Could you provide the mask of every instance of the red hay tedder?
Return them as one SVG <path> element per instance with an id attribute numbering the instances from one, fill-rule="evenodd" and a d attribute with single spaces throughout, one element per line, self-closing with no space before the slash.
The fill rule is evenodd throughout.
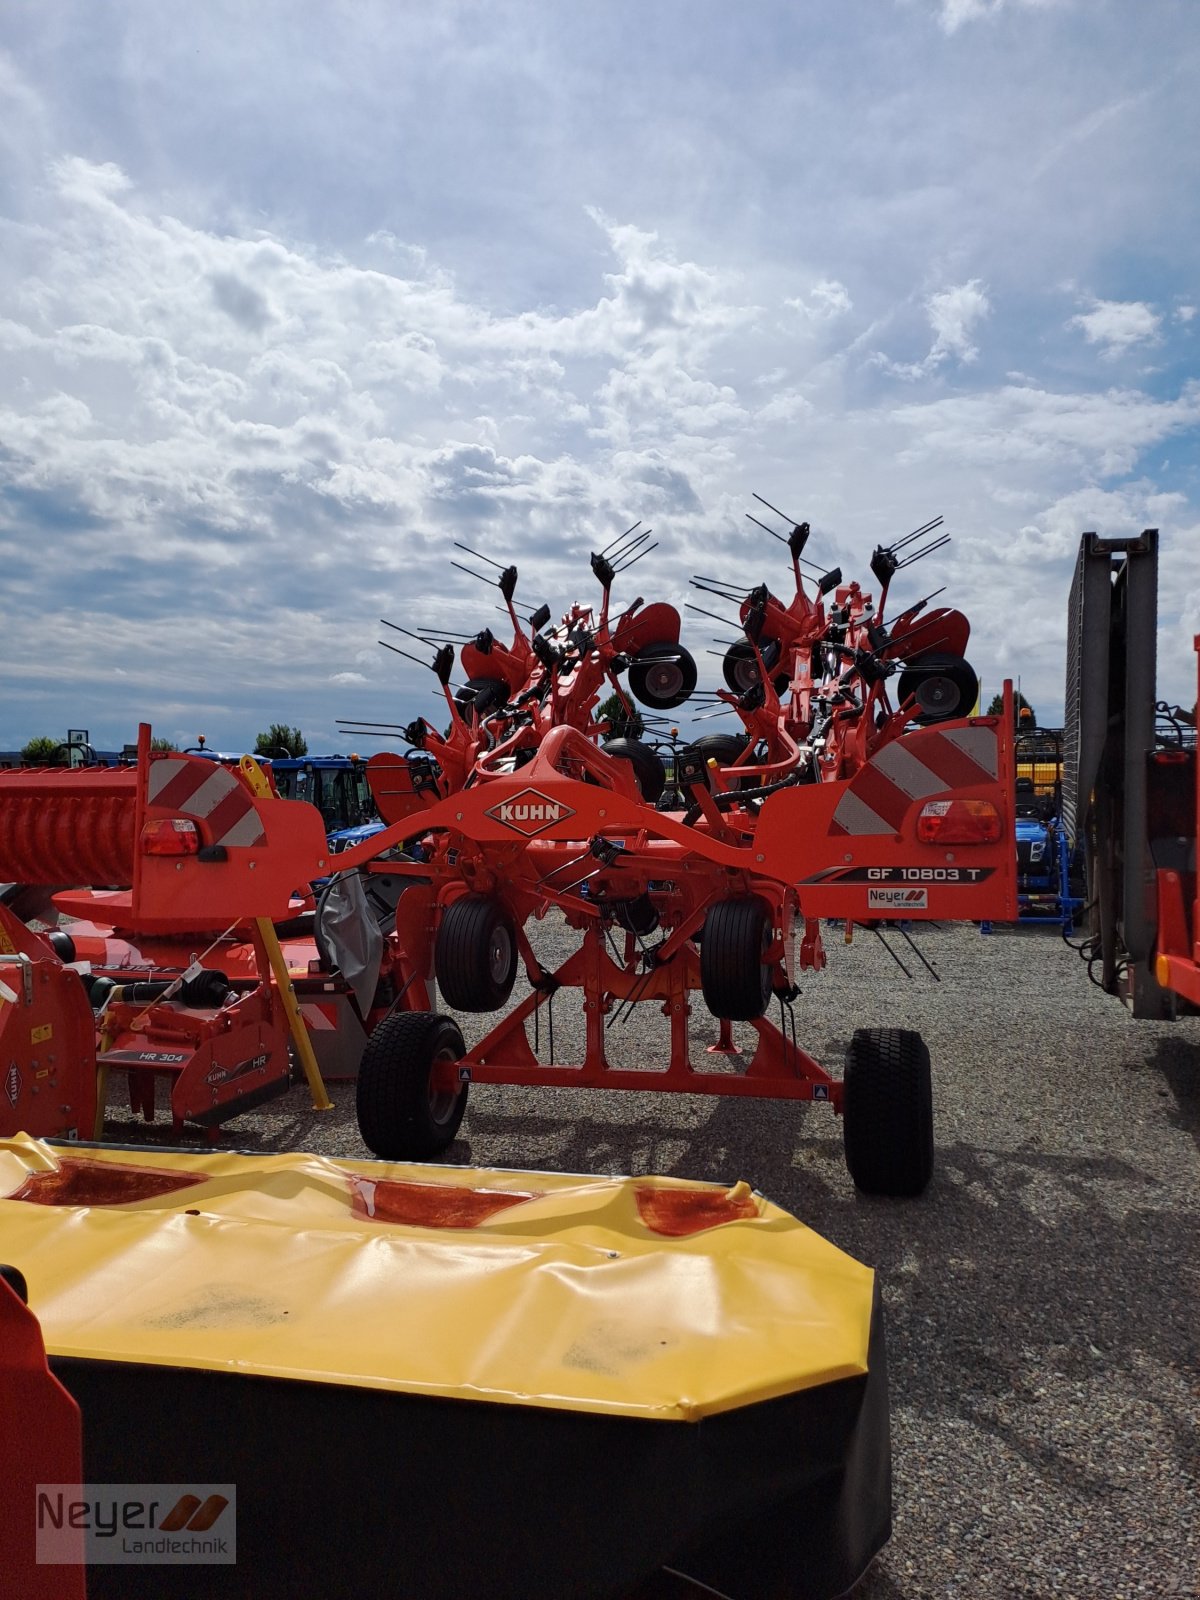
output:
<path id="1" fill-rule="evenodd" d="M 791 600 L 702 577 L 696 584 L 737 609 L 719 688 L 704 703 L 741 727 L 682 743 L 663 717 L 694 694 L 698 675 L 673 606 L 635 602 L 613 618 L 609 600 L 615 576 L 649 551 L 637 527 L 590 561 L 602 595 L 598 609 L 575 604 L 552 629 L 546 606 L 523 623 L 515 608 L 516 568 L 496 568 L 513 636 L 423 634 L 449 711 L 445 733 L 425 721 L 355 731 L 401 734 L 408 749 L 375 756 L 367 770 L 386 830 L 341 856 L 309 926 L 296 927 L 292 891 L 329 871 L 321 818 L 308 806 L 278 799 L 254 762 L 229 770 L 192 756 L 152 756 L 144 728 L 137 771 L 0 774 L 0 876 L 22 884 L 129 884 L 125 893 L 57 895 L 58 909 L 91 920 L 72 929 L 99 1014 L 99 1063 L 128 1069 L 136 1102 L 169 1074 L 174 1118 L 213 1125 L 287 1084 L 289 1034 L 323 1099 L 308 1036 L 357 1074 L 358 1121 L 367 1146 L 384 1158 L 428 1158 L 454 1140 L 472 1082 L 617 1087 L 828 1101 L 843 1117 L 848 1168 L 862 1190 L 899 1195 L 920 1193 L 933 1167 L 929 1052 L 916 1032 L 857 1029 L 840 1079 L 798 1045 L 793 1012 L 799 974 L 825 965 L 820 923 L 1012 918 L 1016 908 L 1011 714 L 971 716 L 979 685 L 964 656 L 970 627 L 962 613 L 918 603 L 885 619 L 893 574 L 945 540 L 911 550 L 938 522 L 872 555 L 879 601 L 836 571 L 805 579 L 806 523 L 790 527 Z M 657 1006 L 670 1022 L 667 1060 L 614 1067 L 605 1052 L 608 1024 L 637 1004 Z M 733 1053 L 732 1022 L 749 1023 L 756 1038 L 743 1072 L 694 1063 L 688 1025 L 697 991 L 715 1020 L 714 1052 Z M 538 1058 L 555 994 L 578 989 L 586 1024 L 583 1060 L 571 1064 Z M 31 966 L 83 999 L 78 977 L 62 972 L 44 939 L 7 916 L 0 927 L 23 982 Z M 579 937 L 576 949 L 553 969 L 542 964 L 527 929 L 554 910 Z M 433 1011 L 434 977 L 450 1010 L 501 1017 L 469 1047 L 454 1019 Z M 89 1124 L 87 1086 L 54 1100 L 73 1109 L 43 1133 Z M 617 693 L 627 714 L 620 728 L 598 710 L 602 692 Z M 150 989 L 122 982 L 139 963 L 154 969 Z M 623 684 L 649 712 L 642 738 Z M 520 966 L 529 990 L 507 1010 Z M 12 1001 L 0 1009 L 0 1035 L 14 1014 Z M 453 688 L 456 646 L 466 683 Z"/>

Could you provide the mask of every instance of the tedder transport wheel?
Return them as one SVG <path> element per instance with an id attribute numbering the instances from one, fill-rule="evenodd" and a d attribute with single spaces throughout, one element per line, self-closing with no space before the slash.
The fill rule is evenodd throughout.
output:
<path id="1" fill-rule="evenodd" d="M 600 748 L 608 754 L 631 763 L 640 793 L 651 806 L 659 800 L 665 786 L 665 768 L 659 755 L 652 747 L 636 739 L 621 737 L 616 737 L 604 741 Z"/>
<path id="2" fill-rule="evenodd" d="M 370 1036 L 361 1059 L 356 1092 L 357 1121 L 363 1141 L 375 1155 L 388 1160 L 424 1159 L 442 1152 L 453 1142 L 466 1108 L 469 1084 L 459 1081 L 456 1064 L 465 1052 L 463 1036 L 453 1019 L 431 1012 L 393 1012 L 385 1017 Z"/>
<path id="3" fill-rule="evenodd" d="M 472 712 L 482 716 L 504 707 L 508 699 L 510 691 L 506 681 L 489 677 L 474 677 L 455 693 L 455 702 L 461 714 L 467 716 Z"/>
<path id="4" fill-rule="evenodd" d="M 685 754 L 706 764 L 709 759 L 715 760 L 720 767 L 731 767 L 747 747 L 748 739 L 731 734 L 714 733 L 700 736 L 686 748 Z M 735 780 L 735 785 L 738 789 L 753 787 L 761 781 L 756 775 Z"/>
<path id="5" fill-rule="evenodd" d="M 516 927 L 503 903 L 489 896 L 474 894 L 455 900 L 445 909 L 437 932 L 434 959 L 435 976 L 447 1005 L 456 1010 L 468 1012 L 492 1012 L 504 1004 L 513 988 L 517 963 Z"/>
<path id="6" fill-rule="evenodd" d="M 844 1143 L 847 1166 L 855 1185 L 866 1193 L 899 1197 L 916 1197 L 926 1189 L 933 1172 L 932 1088 L 929 1051 L 920 1034 L 909 1029 L 856 1029 L 847 1052 L 843 1099 Z"/>
<path id="7" fill-rule="evenodd" d="M 759 684 L 761 675 L 755 650 L 748 640 L 742 639 L 734 642 L 726 652 L 722 665 L 722 673 L 728 687 L 737 694 L 744 694 Z M 777 665 L 780 655 L 780 642 L 776 640 L 761 641 L 760 647 L 765 664 L 769 671 Z M 773 673 L 773 681 L 777 693 L 782 694 L 791 680 L 787 671 Z"/>
<path id="8" fill-rule="evenodd" d="M 969 664 L 963 657 L 932 652 L 910 662 L 900 676 L 897 692 L 901 703 L 911 695 L 916 697 L 915 720 L 926 725 L 970 714 L 979 693 L 979 680 Z"/>
<path id="9" fill-rule="evenodd" d="M 684 703 L 696 688 L 698 677 L 697 666 L 691 654 L 680 644 L 663 642 L 644 646 L 630 664 L 628 678 L 630 691 L 641 703 L 655 710 L 670 710 Z"/>
<path id="10" fill-rule="evenodd" d="M 706 1006 L 717 1018 L 746 1021 L 758 1018 L 766 1011 L 772 993 L 771 968 L 762 957 L 772 938 L 771 912 L 765 901 L 756 896 L 731 897 L 713 904 L 706 914 L 701 943 L 701 986 Z"/>

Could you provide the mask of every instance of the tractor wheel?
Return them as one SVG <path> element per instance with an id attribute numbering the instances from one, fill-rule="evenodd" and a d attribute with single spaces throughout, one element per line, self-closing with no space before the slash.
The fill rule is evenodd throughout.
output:
<path id="1" fill-rule="evenodd" d="M 423 1159 L 439 1154 L 452 1143 L 462 1121 L 468 1098 L 468 1083 L 459 1081 L 456 1065 L 465 1052 L 462 1034 L 453 1019 L 432 1012 L 392 1012 L 383 1018 L 369 1038 L 361 1059 L 356 1091 L 356 1112 L 361 1138 L 374 1155 L 388 1160 Z"/>
<path id="2" fill-rule="evenodd" d="M 753 647 L 747 639 L 735 641 L 727 651 L 723 660 L 722 671 L 727 686 L 738 695 L 744 694 L 758 685 L 761 677 L 757 658 Z M 780 655 L 780 644 L 778 640 L 766 640 L 760 646 L 765 664 L 769 670 L 775 667 Z M 773 674 L 773 681 L 777 693 L 782 694 L 789 684 L 789 674 L 785 671 Z"/>
<path id="3" fill-rule="evenodd" d="M 915 696 L 914 719 L 923 726 L 970 714 L 979 694 L 979 680 L 964 658 L 947 654 L 931 653 L 907 664 L 899 679 L 898 694 L 901 704 L 910 696 Z"/>
<path id="4" fill-rule="evenodd" d="M 701 940 L 701 986 L 706 1006 L 715 1017 L 744 1022 L 760 1017 L 766 1011 L 772 993 L 772 969 L 763 956 L 772 939 L 772 918 L 767 902 L 756 896 L 731 897 L 711 905 L 706 915 Z"/>
<path id="5" fill-rule="evenodd" d="M 930 1054 L 919 1032 L 899 1029 L 859 1029 L 854 1032 L 847 1054 L 843 1098 L 844 1143 L 847 1166 L 855 1185 L 865 1193 L 901 1197 L 916 1197 L 924 1191 L 932 1176 L 934 1156 Z"/>
<path id="6" fill-rule="evenodd" d="M 506 706 L 509 696 L 509 686 L 504 680 L 488 677 L 473 677 L 455 693 L 455 702 L 461 715 L 468 718 L 473 711 L 480 718 Z"/>
<path id="7" fill-rule="evenodd" d="M 466 1012 L 487 1012 L 496 1010 L 506 1002 L 514 985 L 517 962 L 516 926 L 502 901 L 477 893 L 453 901 L 443 913 L 436 937 L 434 964 L 436 978 L 446 1003 L 453 1009 Z"/>
<path id="8" fill-rule="evenodd" d="M 628 671 L 629 689 L 641 703 L 655 710 L 672 710 L 686 701 L 697 686 L 698 676 L 697 666 L 691 654 L 681 644 L 664 642 L 644 646 L 630 664 Z"/>
<path id="9" fill-rule="evenodd" d="M 631 763 L 639 790 L 646 801 L 652 805 L 657 802 L 665 786 L 665 769 L 659 754 L 650 746 L 633 738 L 612 738 L 602 742 L 601 749 L 608 754 Z"/>

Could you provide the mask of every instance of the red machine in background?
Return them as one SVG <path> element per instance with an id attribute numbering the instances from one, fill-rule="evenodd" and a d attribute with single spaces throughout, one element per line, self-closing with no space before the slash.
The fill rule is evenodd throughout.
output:
<path id="1" fill-rule="evenodd" d="M 194 755 L 151 756 L 149 728 L 142 727 L 136 769 L 31 770 L 3 775 L 0 878 L 28 884 L 125 883 L 125 891 L 66 890 L 53 896 L 56 908 L 72 916 L 105 919 L 97 959 L 77 960 L 85 936 L 32 930 L 0 903 L 0 1054 L 5 1064 L 0 1131 L 63 1137 L 100 1136 L 107 1074 L 117 1068 L 128 1074 L 132 1106 L 152 1117 L 155 1079 L 168 1078 L 172 1119 L 212 1128 L 290 1087 L 292 1043 L 311 1081 L 315 1104 L 327 1103 L 271 920 L 287 914 L 298 864 L 302 883 L 326 865 L 324 829 L 314 809 L 276 798 L 246 775 Z M 133 971 L 116 951 L 129 937 L 143 937 L 154 957 Z M 244 953 L 238 972 L 229 976 L 207 961 L 237 938 Z"/>
<path id="2" fill-rule="evenodd" d="M 97 1097 L 95 1019 L 81 975 L 66 965 L 48 937 L 29 929 L 0 904 L 0 1087 L 0 1136 L 27 1130 L 40 1136 L 91 1137 L 96 1121 Z"/>
<path id="3" fill-rule="evenodd" d="M 807 524 L 787 535 L 795 594 L 785 607 L 765 587 L 735 592 L 743 637 L 727 650 L 712 708 L 741 719 L 742 735 L 655 739 L 653 721 L 692 695 L 697 676 L 673 607 L 636 601 L 611 620 L 613 580 L 648 551 L 636 528 L 591 560 L 602 602 L 570 607 L 553 630 L 545 606 L 523 627 L 515 609 L 516 568 L 501 568 L 497 583 L 513 626 L 513 645 L 501 648 L 488 629 L 460 641 L 466 685 L 453 691 L 454 640 L 426 633 L 450 722 L 442 734 L 421 718 L 403 729 L 410 750 L 374 757 L 367 770 L 386 830 L 337 857 L 337 885 L 358 885 L 361 961 L 330 950 L 321 915 L 282 953 L 269 920 L 288 916 L 292 891 L 329 871 L 320 819 L 308 806 L 278 800 L 254 762 L 232 771 L 186 756 L 151 757 L 145 729 L 137 773 L 0 775 L 0 878 L 39 883 L 130 883 L 129 892 L 56 896 L 60 910 L 93 921 L 86 959 L 123 980 L 131 936 L 168 993 L 109 993 L 98 1026 L 98 1060 L 127 1068 L 134 1090 L 169 1072 L 175 1118 L 213 1124 L 287 1083 L 288 1037 L 303 1057 L 308 1037 L 294 1015 L 296 987 L 315 986 L 307 1020 L 324 1017 L 360 1051 L 356 1105 L 364 1140 L 385 1158 L 432 1156 L 454 1140 L 472 1081 L 664 1089 L 826 1101 L 844 1116 L 848 1165 L 857 1184 L 875 1193 L 918 1194 L 933 1169 L 929 1052 L 911 1030 L 857 1030 L 840 1079 L 799 1046 L 794 1011 L 800 974 L 824 966 L 821 918 L 860 922 L 1001 918 L 1014 914 L 1012 718 L 968 716 L 978 683 L 962 655 L 970 628 L 961 613 L 912 605 L 888 626 L 883 611 L 893 573 L 945 541 L 902 553 L 936 522 L 872 556 L 881 602 L 829 572 L 808 592 L 802 570 Z M 605 1050 L 609 1027 L 638 1004 L 653 1004 L 668 1020 L 666 1058 L 617 1069 Z M 689 1024 L 696 992 L 717 1022 L 714 1050 L 734 1054 L 733 1022 L 754 1030 L 745 1071 L 704 1070 L 693 1061 Z M 553 1060 L 553 999 L 575 988 L 586 1022 L 583 1060 Z M 529 929 L 553 910 L 580 939 L 570 956 L 544 966 Z M 453 1012 L 504 1015 L 468 1048 L 456 1019 L 433 1012 L 432 979 Z M 597 707 L 609 687 L 629 714 L 618 738 Z M 649 737 L 630 737 L 631 697 L 648 707 Z M 520 965 L 529 990 L 508 1010 Z M 551 1060 L 539 1056 L 543 1020 Z"/>
<path id="4" fill-rule="evenodd" d="M 746 636 L 727 647 L 721 667 L 727 688 L 715 697 L 738 713 L 745 735 L 712 735 L 705 746 L 722 765 L 736 765 L 739 775 L 767 781 L 807 764 L 815 780 L 847 778 L 912 723 L 935 723 L 970 712 L 978 695 L 978 679 L 964 657 L 971 628 L 964 614 L 942 607 L 926 613 L 927 599 L 915 603 L 885 625 L 888 594 L 894 573 L 944 546 L 948 538 L 938 536 L 912 552 L 907 547 L 940 527 L 939 517 L 891 547 L 876 549 L 870 566 L 881 587 L 878 604 L 855 582 L 844 583 L 840 568 L 822 574 L 810 596 L 801 573 L 802 555 L 811 533 L 807 522 L 793 527 L 787 538 L 795 592 L 786 606 L 764 583 L 746 592 L 706 576 L 692 579 L 697 589 L 738 605 L 738 621 Z M 889 679 L 899 673 L 894 702 L 889 696 Z"/>

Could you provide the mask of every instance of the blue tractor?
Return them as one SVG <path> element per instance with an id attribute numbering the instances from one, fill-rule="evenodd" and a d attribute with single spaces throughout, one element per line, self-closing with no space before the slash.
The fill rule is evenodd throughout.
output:
<path id="1" fill-rule="evenodd" d="M 340 853 L 383 829 L 366 775 L 366 762 L 357 755 L 329 755 L 294 757 L 258 757 L 263 766 L 269 770 L 281 798 L 303 800 L 315 806 L 324 820 L 331 853 Z M 225 764 L 236 764 L 241 756 L 209 749 L 202 738 L 199 746 L 191 747 L 186 753 L 204 755 Z"/>
<path id="2" fill-rule="evenodd" d="M 1084 903 L 1081 863 L 1061 819 L 1062 730 L 1028 729 L 1019 734 L 1016 744 L 1016 838 L 1019 916 L 1020 921 L 1053 923 L 1069 934 Z"/>
<path id="3" fill-rule="evenodd" d="M 304 800 L 316 807 L 323 817 L 331 847 L 336 853 L 383 829 L 366 776 L 366 763 L 357 756 L 329 755 L 271 759 L 267 761 L 279 795 L 284 798 Z"/>

